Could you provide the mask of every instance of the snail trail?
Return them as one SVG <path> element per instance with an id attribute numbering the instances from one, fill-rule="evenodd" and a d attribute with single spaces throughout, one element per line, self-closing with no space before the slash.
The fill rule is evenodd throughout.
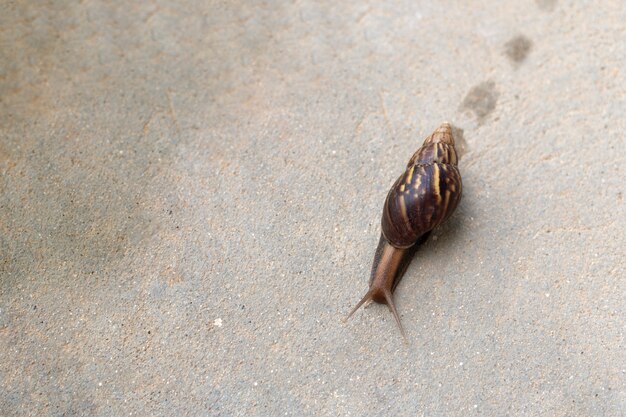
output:
<path id="1" fill-rule="evenodd" d="M 504 45 L 505 49 L 504 53 L 509 59 L 513 64 L 519 64 L 523 62 L 527 57 L 532 47 L 532 41 L 523 35 L 519 35 L 514 37 L 510 40 Z"/>
<path id="2" fill-rule="evenodd" d="M 493 81 L 489 80 L 481 83 L 471 88 L 460 105 L 460 109 L 472 112 L 477 118 L 480 124 L 496 107 L 497 101 L 499 95 Z"/>
<path id="3" fill-rule="evenodd" d="M 536 0 L 536 3 L 538 7 L 542 10 L 549 12 L 553 11 L 556 7 L 557 3 L 557 0 Z"/>

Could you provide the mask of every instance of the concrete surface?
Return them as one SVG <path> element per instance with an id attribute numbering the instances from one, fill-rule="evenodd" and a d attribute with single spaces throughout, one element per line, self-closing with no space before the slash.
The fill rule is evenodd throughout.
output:
<path id="1" fill-rule="evenodd" d="M 626 151 L 626 2 L 540 1 L 257 2 L 89 1 L 2 1 L 0 16 L 0 416 L 195 416 L 624 416 L 626 407 L 625 343 Z M 419 251 L 395 296 L 411 344 L 405 345 L 385 305 L 370 305 L 344 324 L 341 320 L 366 291 L 385 193 L 423 138 L 446 119 L 462 132 L 464 196 L 456 215 Z"/>

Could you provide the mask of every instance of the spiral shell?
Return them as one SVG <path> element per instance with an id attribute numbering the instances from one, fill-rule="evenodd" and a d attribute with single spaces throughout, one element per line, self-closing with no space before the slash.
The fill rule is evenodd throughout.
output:
<path id="1" fill-rule="evenodd" d="M 459 203 L 462 191 L 461 177 L 457 165 L 458 158 L 456 153 L 450 124 L 444 123 L 427 138 L 421 148 L 417 150 L 408 163 L 406 171 L 397 179 L 388 194 L 384 206 L 382 220 L 382 231 L 384 238 L 396 248 L 406 248 L 412 246 L 421 236 L 430 231 L 448 219 Z"/>

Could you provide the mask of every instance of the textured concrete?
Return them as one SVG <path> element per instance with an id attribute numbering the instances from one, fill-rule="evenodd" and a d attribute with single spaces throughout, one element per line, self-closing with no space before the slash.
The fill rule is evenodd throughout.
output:
<path id="1" fill-rule="evenodd" d="M 626 3 L 622 1 L 520 1 L 248 2 L 5 1 L 0 2 L 0 416 L 90 415 L 189 416 L 623 416 L 626 409 L 625 329 L 626 281 L 626 138 Z M 464 197 L 456 214 L 417 254 L 395 296 L 410 343 L 405 345 L 386 307 L 372 304 L 344 324 L 341 320 L 366 291 L 385 193 L 423 138 L 446 119 L 454 123 L 463 154 Z"/>

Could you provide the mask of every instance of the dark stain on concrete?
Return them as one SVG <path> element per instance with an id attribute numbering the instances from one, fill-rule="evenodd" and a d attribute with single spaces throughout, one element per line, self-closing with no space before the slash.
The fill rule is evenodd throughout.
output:
<path id="1" fill-rule="evenodd" d="M 455 147 L 459 161 L 468 150 L 468 146 L 466 141 L 464 137 L 464 130 L 452 124 L 452 131 L 455 143 Z"/>
<path id="2" fill-rule="evenodd" d="M 504 52 L 505 54 L 513 64 L 519 64 L 523 62 L 527 57 L 532 48 L 532 41 L 523 35 L 517 35 L 504 44 L 505 49 Z"/>
<path id="3" fill-rule="evenodd" d="M 553 11 L 556 7 L 558 0 L 536 0 L 536 3 L 538 7 L 542 10 L 549 12 Z"/>
<path id="4" fill-rule="evenodd" d="M 496 108 L 497 100 L 499 95 L 494 82 L 489 80 L 481 83 L 472 87 L 465 97 L 460 107 L 461 110 L 472 112 L 477 118 L 480 123 Z"/>

